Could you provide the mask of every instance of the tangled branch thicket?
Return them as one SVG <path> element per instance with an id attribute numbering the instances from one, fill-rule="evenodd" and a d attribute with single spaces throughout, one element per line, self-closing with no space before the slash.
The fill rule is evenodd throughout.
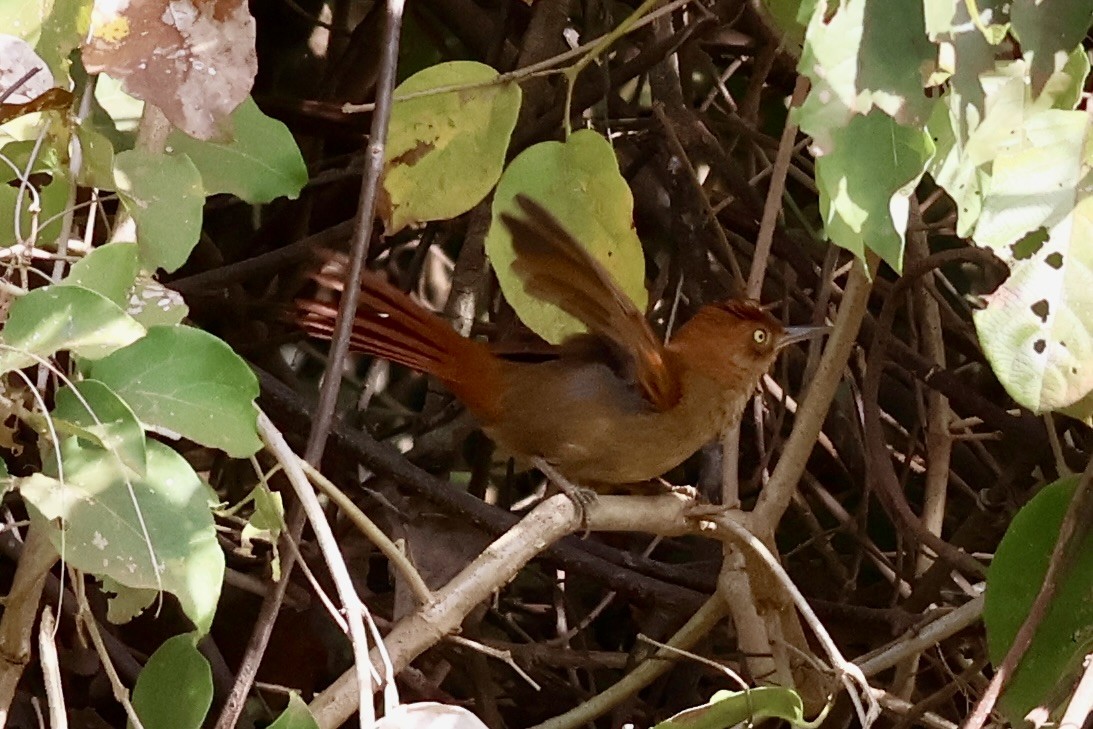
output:
<path id="1" fill-rule="evenodd" d="M 740 427 L 736 491 L 748 525 L 773 550 L 845 657 L 861 660 L 892 725 L 950 726 L 961 721 L 988 682 L 986 651 L 978 616 L 979 555 L 993 552 L 1013 513 L 1041 482 L 1089 461 L 1089 428 L 1065 418 L 1042 418 L 1013 406 L 990 371 L 970 320 L 977 296 L 991 291 L 1006 271 L 998 261 L 956 237 L 953 203 L 927 180 L 913 199 L 905 278 L 874 264 L 867 268 L 822 239 L 808 140 L 785 129 L 788 103 L 804 89 L 780 35 L 748 1 L 684 4 L 629 34 L 578 78 L 572 104 L 581 121 L 609 135 L 634 195 L 636 222 L 648 263 L 652 320 L 661 333 L 706 301 L 748 291 L 749 275 L 779 316 L 795 323 L 835 322 L 847 344 L 843 358 L 820 360 L 820 347 L 790 352 L 763 383 Z M 491 573 L 474 601 L 445 616 L 466 638 L 507 653 L 520 669 L 436 634 L 419 635 L 399 678 L 404 698 L 469 704 L 490 726 L 531 726 L 602 694 L 651 655 L 643 636 L 666 642 L 699 613 L 709 618 L 685 637 L 694 652 L 738 671 L 749 685 L 794 679 L 812 713 L 839 684 L 814 664 L 829 659 L 798 621 L 782 587 L 740 547 L 693 533 L 655 538 L 649 533 L 621 531 L 560 539 L 515 574 Z M 207 236 L 173 284 L 185 293 L 195 319 L 265 370 L 262 404 L 297 447 L 303 444 L 322 352 L 281 323 L 279 314 L 306 285 L 308 235 L 337 246 L 355 209 L 367 115 L 344 115 L 339 105 L 372 101 L 384 8 L 377 3 L 349 34 L 329 33 L 325 59 L 304 51 L 319 29 L 304 6 L 262 2 L 258 12 L 261 73 L 255 95 L 262 107 L 291 125 L 311 163 L 313 180 L 302 200 L 271 205 L 256 228 L 245 204 L 223 201 L 208 212 Z M 432 590 L 439 591 L 531 507 L 539 482 L 501 459 L 449 397 L 418 375 L 352 356 L 344 364 L 343 410 L 322 470 L 404 547 Z M 563 32 L 571 22 L 583 40 L 617 25 L 617 5 L 541 0 L 534 5 L 425 0 L 411 3 L 401 51 L 405 67 L 452 56 L 482 60 L 505 73 L 566 52 Z M 522 340 L 521 326 L 502 298 L 482 251 L 489 201 L 460 218 L 377 240 L 369 262 L 468 332 L 500 344 Z M 345 649 L 319 606 L 296 596 L 281 611 L 260 679 L 309 691 L 321 689 L 347 666 Z M 736 684 L 711 666 L 676 656 L 667 670 L 612 701 L 602 725 L 647 725 Z M 367 605 L 381 626 L 397 625 L 418 608 L 401 575 L 346 522 L 339 522 L 340 541 Z M 523 78 L 524 100 L 510 153 L 561 134 L 564 84 L 557 76 Z M 226 654 L 240 654 L 255 597 L 228 588 L 213 635 Z M 723 494 L 721 450 L 712 445 L 668 476 L 717 503 Z M 248 489 L 249 479 L 228 462 L 213 471 L 213 485 L 230 500 Z M 790 448 L 788 435 L 806 419 L 817 423 L 819 435 Z M 811 396 L 829 369 L 834 397 Z M 237 556 L 235 570 L 263 572 L 265 566 Z M 675 514 L 665 513 L 656 533 L 673 530 Z M 854 716 L 844 694 L 833 711 Z M 307 562 L 317 557 L 307 540 L 299 546 Z M 930 632 L 947 615 L 956 625 Z M 746 623 L 750 604 L 760 636 Z M 657 524 L 636 514 L 634 524 Z"/>

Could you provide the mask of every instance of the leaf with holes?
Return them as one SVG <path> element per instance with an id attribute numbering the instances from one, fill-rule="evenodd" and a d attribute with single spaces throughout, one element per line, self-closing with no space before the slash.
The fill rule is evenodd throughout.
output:
<path id="1" fill-rule="evenodd" d="M 202 634 L 209 630 L 219 597 L 224 570 L 224 557 L 216 539 L 215 528 L 209 506 L 217 498 L 182 457 L 158 441 L 147 441 L 147 475 L 138 478 L 110 452 L 95 446 L 83 446 L 77 438 L 66 438 L 59 444 L 64 480 L 39 473 L 18 481 L 19 489 L 41 528 L 47 529 L 54 547 L 70 565 L 90 574 L 107 576 L 130 588 L 165 589 L 177 597 L 184 611 Z"/>
<path id="2" fill-rule="evenodd" d="M 1056 0 L 1047 4 L 1039 0 L 1014 0 L 1010 11 L 1013 33 L 1019 40 L 1024 57 L 1030 60 L 1030 74 L 1033 92 L 1038 93 L 1050 76 L 1082 41 L 1093 22 L 1093 6 L 1086 0 Z"/>
<path id="3" fill-rule="evenodd" d="M 60 284 L 80 286 L 98 293 L 120 306 L 125 306 L 127 296 L 137 277 L 139 269 L 137 245 L 133 243 L 117 242 L 98 247 L 73 264 L 68 275 Z"/>
<path id="4" fill-rule="evenodd" d="M 82 60 L 89 73 L 105 72 L 123 81 L 126 92 L 157 106 L 175 126 L 199 139 L 226 138 L 230 136 L 230 114 L 249 93 L 257 70 L 255 43 L 255 22 L 243 0 L 146 0 L 142 2 L 116 3 L 97 3 L 83 49 Z"/>
<path id="5" fill-rule="evenodd" d="M 1070 406 L 1093 391 L 1093 200 L 1087 181 L 1092 168 L 1087 148 L 1088 118 L 1083 111 L 1047 110 L 1030 119 L 1023 127 L 1024 143 L 999 155 L 994 162 L 991 186 L 976 231 L 976 242 L 992 249 L 1011 267 L 1012 274 L 988 299 L 988 306 L 973 317 L 984 351 L 1004 387 L 1018 403 L 1040 413 Z"/>
<path id="6" fill-rule="evenodd" d="M 937 51 L 927 38 L 922 4 L 915 2 L 871 2 L 867 0 L 844 0 L 838 3 L 817 2 L 808 26 L 799 68 L 812 82 L 811 90 L 796 114 L 802 130 L 813 137 L 815 145 L 826 153 L 834 148 L 833 134 L 845 129 L 853 117 L 876 111 L 890 116 L 903 125 L 919 128 L 929 115 L 933 101 L 923 94 L 923 70 L 936 61 Z"/>

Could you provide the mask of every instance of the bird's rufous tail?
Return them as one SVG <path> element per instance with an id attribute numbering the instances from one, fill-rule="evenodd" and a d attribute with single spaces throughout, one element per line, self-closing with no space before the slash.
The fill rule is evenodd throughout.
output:
<path id="1" fill-rule="evenodd" d="M 488 421 L 496 409 L 502 363 L 484 344 L 461 336 L 444 320 L 374 273 L 364 272 L 360 282 L 360 302 L 354 319 L 350 341 L 350 350 L 384 358 L 415 370 L 435 376 L 479 417 Z M 338 301 L 327 303 L 312 299 L 297 300 L 297 323 L 312 336 L 331 339 L 334 329 Z M 343 290 L 343 279 L 324 271 L 312 276 L 320 286 L 340 294 Z"/>

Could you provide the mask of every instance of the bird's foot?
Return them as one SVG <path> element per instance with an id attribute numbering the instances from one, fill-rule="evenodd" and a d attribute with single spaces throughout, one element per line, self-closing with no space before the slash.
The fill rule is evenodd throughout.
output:
<path id="1" fill-rule="evenodd" d="M 578 486 L 567 479 L 553 466 L 540 457 L 532 458 L 532 464 L 539 470 L 565 494 L 574 505 L 580 518 L 580 522 L 583 533 L 582 538 L 588 535 L 590 528 L 588 513 L 588 507 L 597 500 L 597 493 L 590 489 Z"/>
<path id="2" fill-rule="evenodd" d="M 692 486 L 672 484 L 662 480 L 662 483 L 666 486 L 668 493 L 677 494 L 686 497 L 697 505 L 700 505 L 701 495 L 699 491 Z"/>

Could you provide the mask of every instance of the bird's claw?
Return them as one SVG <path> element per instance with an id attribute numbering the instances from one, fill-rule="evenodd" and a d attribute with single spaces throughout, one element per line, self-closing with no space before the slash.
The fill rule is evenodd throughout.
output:
<path id="1" fill-rule="evenodd" d="M 597 500 L 597 493 L 593 490 L 575 485 L 565 477 L 556 469 L 542 458 L 535 458 L 532 463 L 549 478 L 570 500 L 574 505 L 578 513 L 583 534 L 582 538 L 587 536 L 590 530 L 590 525 L 588 513 L 588 508 Z"/>
<path id="2" fill-rule="evenodd" d="M 698 490 L 692 486 L 686 485 L 667 484 L 669 493 L 681 495 L 685 497 L 699 505 L 700 494 Z"/>

